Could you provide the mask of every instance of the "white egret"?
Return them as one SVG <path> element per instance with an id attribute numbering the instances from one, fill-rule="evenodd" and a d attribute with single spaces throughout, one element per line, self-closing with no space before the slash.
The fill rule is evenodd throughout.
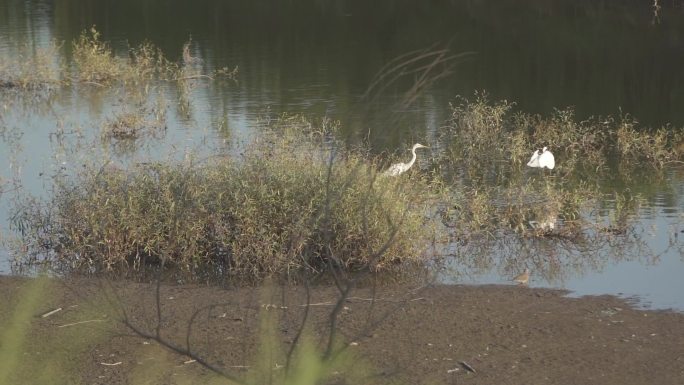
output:
<path id="1" fill-rule="evenodd" d="M 540 167 L 539 163 L 539 159 L 540 151 L 535 149 L 528 163 L 527 162 L 527 166 L 536 168 Z"/>
<path id="2" fill-rule="evenodd" d="M 551 152 L 546 149 L 548 148 L 544 146 L 542 154 L 539 157 L 539 161 L 540 167 L 544 168 L 545 167 L 549 169 L 553 169 L 555 166 L 555 160 L 554 156 Z"/>
<path id="3" fill-rule="evenodd" d="M 416 158 L 416 149 L 421 148 L 426 148 L 428 147 L 421 144 L 417 143 L 412 146 L 412 159 L 407 163 L 397 163 L 390 166 L 382 175 L 389 176 L 397 176 L 405 172 L 410 169 L 415 162 Z"/>
<path id="4" fill-rule="evenodd" d="M 516 282 L 521 285 L 525 285 L 528 283 L 530 276 L 530 272 L 528 268 L 526 268 L 523 273 L 522 273 L 514 278 L 513 279 L 512 281 Z"/>
<path id="5" fill-rule="evenodd" d="M 527 165 L 529 167 L 553 169 L 555 166 L 555 159 L 552 153 L 548 151 L 547 147 L 544 147 L 543 150 L 535 150 L 532 155 Z"/>

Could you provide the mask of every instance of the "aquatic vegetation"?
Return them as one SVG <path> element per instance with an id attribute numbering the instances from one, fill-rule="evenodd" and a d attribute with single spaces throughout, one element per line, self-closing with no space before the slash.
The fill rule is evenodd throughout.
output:
<path id="1" fill-rule="evenodd" d="M 641 168 L 645 161 L 655 171 L 669 163 L 680 162 L 684 159 L 680 144 L 684 142 L 684 129 L 667 126 L 656 129 L 638 126 L 638 121 L 628 115 L 617 117 L 594 117 L 581 121 L 576 120 L 572 109 L 556 110 L 550 117 L 514 111 L 514 104 L 506 101 L 491 102 L 485 93 L 476 93 L 474 100 L 458 98 L 452 106 L 452 118 L 444 125 L 443 139 L 450 144 L 450 152 L 445 158 L 444 163 L 464 170 L 473 182 L 482 182 L 484 176 L 497 176 L 501 182 L 516 183 L 521 173 L 519 166 L 527 162 L 530 148 L 548 147 L 555 155 L 557 169 L 555 173 L 567 176 L 585 175 L 587 171 L 597 174 L 603 174 L 615 169 L 609 165 L 609 160 L 617 159 L 618 167 Z"/>
<path id="2" fill-rule="evenodd" d="M 593 179 L 624 174 L 643 167 L 644 162 L 657 171 L 669 162 L 679 161 L 681 155 L 676 145 L 681 142 L 684 130 L 671 128 L 654 130 L 636 129 L 637 121 L 625 115 L 618 120 L 611 118 L 594 118 L 579 122 L 575 120 L 572 110 L 558 110 L 548 118 L 513 111 L 514 104 L 504 101 L 490 102 L 485 93 L 478 93 L 473 101 L 461 98 L 452 106 L 452 117 L 443 128 L 443 140 L 449 144 L 448 151 L 442 161 L 442 171 L 452 179 L 453 190 L 459 191 L 459 204 L 451 208 L 460 214 L 451 213 L 445 214 L 450 227 L 461 226 L 466 233 L 479 229 L 490 235 L 501 229 L 511 228 L 522 234 L 530 231 L 530 224 L 550 224 L 556 220 L 565 223 L 582 219 L 582 213 L 602 197 L 598 182 L 587 183 Z M 545 174 L 533 174 L 534 170 L 525 170 L 529 155 L 529 148 L 538 148 L 542 146 L 553 148 L 556 155 L 555 169 Z M 617 156 L 618 170 L 609 166 Z M 457 223 L 462 216 L 470 220 L 466 223 Z M 536 233 L 548 236 L 547 231 Z M 577 234 L 572 229 L 567 235 Z"/>
<path id="3" fill-rule="evenodd" d="M 87 165 L 74 177 L 56 175 L 52 198 L 47 201 L 26 200 L 16 207 L 11 222 L 22 238 L 15 254 L 21 263 L 53 262 L 58 266 L 82 271 L 137 270 L 147 265 L 162 263 L 189 272 L 214 269 L 225 273 L 257 278 L 267 275 L 301 271 L 320 271 L 331 262 L 350 270 L 390 268 L 400 261 L 424 261 L 428 244 L 435 238 L 437 229 L 427 222 L 428 202 L 439 199 L 438 187 L 427 178 L 377 178 L 376 164 L 363 156 L 329 142 L 334 123 L 325 121 L 319 126 L 299 116 L 284 116 L 270 124 L 268 129 L 238 158 L 218 156 L 199 162 L 192 161 L 138 164 L 126 169 Z"/>
<path id="4" fill-rule="evenodd" d="M 682 163 L 682 129 L 669 126 L 653 129 L 642 127 L 630 116 L 592 118 L 582 121 L 576 120 L 572 109 L 558 110 L 547 117 L 514 111 L 514 104 L 505 101 L 489 102 L 486 94 L 478 93 L 474 100 L 459 98 L 452 106 L 452 117 L 443 127 L 442 139 L 445 152 L 440 161 L 440 170 L 453 194 L 453 204 L 445 205 L 441 213 L 444 224 L 450 229 L 454 245 L 449 250 L 463 269 L 487 270 L 499 266 L 503 274 L 511 275 L 529 266 L 550 282 L 589 268 L 598 268 L 612 259 L 640 259 L 650 254 L 641 236 L 635 233 L 644 191 L 639 192 L 626 189 L 629 181 L 646 179 L 662 185 L 667 165 Z M 529 148 L 548 147 L 554 150 L 556 168 L 542 172 L 528 168 Z"/>
<path id="5" fill-rule="evenodd" d="M 111 87 L 116 85 L 143 86 L 154 80 L 183 82 L 193 79 L 204 78 L 212 80 L 219 78 L 235 80 L 239 68 L 220 68 L 209 75 L 203 74 L 199 68 L 190 69 L 168 59 L 160 49 L 149 42 L 144 42 L 138 46 L 129 48 L 125 56 L 117 56 L 109 43 L 101 39 L 101 34 L 95 27 L 91 27 L 71 43 L 72 65 L 63 62 L 61 53 L 64 43 L 53 42 L 48 47 L 32 50 L 26 49 L 18 57 L 0 57 L 0 90 L 17 90 L 44 91 L 75 84 L 85 84 L 103 87 Z"/>
<path id="6" fill-rule="evenodd" d="M 684 153 L 681 152 L 681 144 L 684 143 L 684 130 L 671 127 L 662 127 L 655 130 L 648 130 L 638 129 L 636 120 L 622 120 L 616 131 L 616 139 L 618 151 L 622 159 L 628 159 L 647 163 L 656 169 L 662 168 L 666 164 L 674 162 L 680 162 L 684 157 Z"/>
<path id="7" fill-rule="evenodd" d="M 514 233 L 524 236 L 550 236 L 574 238 L 578 227 L 585 227 L 586 223 L 582 223 L 582 212 L 593 205 L 598 192 L 586 185 L 581 185 L 571 189 L 542 181 L 536 182 L 517 187 L 498 188 L 493 186 L 473 188 L 463 187 L 455 200 L 459 203 L 443 211 L 442 216 L 444 223 L 456 232 L 461 239 L 475 239 L 485 235 L 492 238 L 507 233 Z"/>
<path id="8" fill-rule="evenodd" d="M 184 76 L 184 69 L 176 63 L 169 61 L 160 49 L 148 42 L 143 43 L 137 47 L 130 48 L 128 57 L 122 57 L 116 56 L 108 43 L 101 40 L 99 32 L 93 26 L 88 32 L 84 31 L 77 40 L 72 43 L 74 68 L 73 79 L 78 82 L 89 83 L 104 86 L 120 83 L 126 85 L 139 85 L 154 79 L 161 80 L 177 80 Z"/>
<path id="9" fill-rule="evenodd" d="M 62 85 L 64 81 L 63 69 L 63 65 L 59 59 L 58 52 L 61 48 L 61 44 L 54 42 L 45 47 L 32 50 L 28 48 L 21 48 L 17 57 L 9 57 L 4 55 L 0 57 L 0 91 L 19 90 L 42 91 L 49 91 Z"/>
<path id="10" fill-rule="evenodd" d="M 165 115 L 164 110 L 159 110 L 145 106 L 137 106 L 137 108 L 129 110 L 125 110 L 116 115 L 113 119 L 107 121 L 103 126 L 103 137 L 107 139 L 124 140 L 134 140 L 144 136 L 157 136 L 164 133 L 165 129 Z"/>
<path id="11" fill-rule="evenodd" d="M 73 44 L 73 58 L 76 70 L 75 77 L 77 80 L 85 82 L 93 82 L 97 84 L 106 84 L 121 78 L 126 70 L 126 62 L 121 58 L 116 57 L 109 46 L 105 43 L 100 41 L 99 34 L 95 28 L 91 28 L 90 34 L 83 32 L 79 38 Z"/>

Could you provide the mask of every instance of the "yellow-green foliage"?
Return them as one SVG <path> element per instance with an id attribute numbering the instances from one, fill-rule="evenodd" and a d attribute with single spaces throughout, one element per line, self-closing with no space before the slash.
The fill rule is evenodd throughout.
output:
<path id="1" fill-rule="evenodd" d="M 533 150 L 548 146 L 556 157 L 556 165 L 565 173 L 586 168 L 596 172 L 605 167 L 609 160 L 617 156 L 619 162 L 637 167 L 645 162 L 658 170 L 666 164 L 683 159 L 684 129 L 667 126 L 657 129 L 638 127 L 638 122 L 629 116 L 611 117 L 594 117 L 581 121 L 576 120 L 573 109 L 557 110 L 549 116 L 534 115 L 513 111 L 513 105 L 506 101 L 490 102 L 484 94 L 477 94 L 473 101 L 461 98 L 452 107 L 452 116 L 446 127 L 446 140 L 452 141 L 450 161 L 459 163 L 470 176 L 492 174 L 507 175 L 525 166 Z"/>
<path id="2" fill-rule="evenodd" d="M 88 33 L 84 31 L 80 36 L 73 44 L 73 59 L 76 67 L 78 79 L 84 81 L 89 81 L 101 83 L 109 83 L 121 77 L 125 70 L 126 63 L 121 59 L 116 57 L 107 43 L 103 42 L 99 39 L 100 34 L 94 27 Z"/>
<path id="3" fill-rule="evenodd" d="M 17 303 L 11 308 L 7 303 L 3 304 L 3 318 L 0 318 L 1 333 L 0 344 L 0 385 L 13 383 L 15 373 L 24 357 L 25 342 L 30 328 L 32 319 L 38 307 L 41 302 L 41 298 L 46 294 L 47 279 L 38 279 L 28 283 L 24 288 L 17 293 Z"/>
<path id="4" fill-rule="evenodd" d="M 355 383 L 363 377 L 365 368 L 358 365 L 352 366 L 351 353 L 340 345 L 338 348 L 337 353 L 326 359 L 321 351 L 317 349 L 310 335 L 305 331 L 301 337 L 298 345 L 293 353 L 289 367 L 284 366 L 287 364 L 285 350 L 290 345 L 284 345 L 278 338 L 278 326 L 275 310 L 262 310 L 261 315 L 261 329 L 258 355 L 254 360 L 254 365 L 247 374 L 246 383 L 252 385 L 266 384 L 301 385 L 314 385 L 324 383 L 337 375 L 345 379 L 346 383 Z"/>
<path id="5" fill-rule="evenodd" d="M 57 53 L 61 46 L 54 42 L 45 47 L 39 47 L 34 50 L 27 48 L 20 49 L 17 57 L 0 56 L 0 89 L 7 88 L 16 88 L 22 90 L 44 90 L 63 84 L 62 64 L 58 58 Z"/>
<path id="6" fill-rule="evenodd" d="M 684 154 L 681 150 L 684 140 L 684 131 L 670 127 L 662 127 L 656 130 L 643 131 L 636 128 L 636 121 L 627 120 L 621 122 L 616 132 L 617 140 L 617 147 L 620 155 L 624 158 L 628 158 L 647 162 L 655 167 L 659 168 L 672 161 L 684 158 Z"/>
<path id="7" fill-rule="evenodd" d="M 68 84 L 87 84 L 103 87 L 123 86 L 134 87 L 145 94 L 149 91 L 150 81 L 177 81 L 180 91 L 188 89 L 187 80 L 199 78 L 213 80 L 218 78 L 235 80 L 238 73 L 238 67 L 230 69 L 226 67 L 216 70 L 210 75 L 203 74 L 200 66 L 182 66 L 167 59 L 159 48 L 148 42 L 127 49 L 123 55 L 115 53 L 108 42 L 101 40 L 100 32 L 93 26 L 90 30 L 83 31 L 78 38 L 71 42 L 72 66 L 63 64 L 61 48 L 64 44 L 55 42 L 47 46 L 34 49 L 20 49 L 18 54 L 0 57 L 0 90 L 7 89 L 49 91 Z"/>
<path id="8" fill-rule="evenodd" d="M 53 198 L 47 203 L 28 202 L 17 210 L 13 223 L 23 234 L 22 241 L 28 250 L 23 261 L 47 259 L 75 268 L 115 269 L 128 267 L 139 268 L 143 264 L 163 260 L 186 271 L 218 266 L 233 273 L 243 273 L 250 277 L 304 270 L 321 270 L 329 260 L 351 269 L 367 267 L 378 269 L 400 260 L 420 261 L 428 243 L 434 236 L 434 227 L 425 224 L 425 202 L 438 197 L 428 179 L 410 179 L 408 174 L 398 178 L 376 178 L 376 167 L 372 161 L 350 151 L 340 150 L 330 163 L 330 151 L 321 150 L 326 135 L 315 131 L 307 120 L 283 118 L 246 150 L 242 158 L 217 157 L 200 164 L 177 164 L 163 163 L 139 165 L 126 171 L 105 167 L 87 167 L 74 179 L 58 179 Z M 382 249 L 382 258 L 372 259 Z"/>
<path id="9" fill-rule="evenodd" d="M 75 69 L 75 77 L 78 81 L 93 82 L 104 85 L 116 82 L 131 83 L 137 83 L 157 77 L 164 79 L 172 78 L 180 73 L 177 65 L 168 61 L 159 49 L 148 43 L 144 43 L 137 47 L 130 50 L 129 57 L 123 58 L 116 56 L 107 42 L 100 41 L 100 33 L 93 27 L 88 32 L 84 31 L 72 44 Z"/>
<path id="10" fill-rule="evenodd" d="M 284 344 L 280 338 L 278 311 L 276 307 L 263 307 L 260 313 L 259 340 L 258 351 L 245 378 L 245 383 L 250 385 L 271 384 L 294 385 L 312 385 L 326 383 L 336 377 L 343 378 L 345 383 L 361 383 L 362 379 L 368 375 L 369 368 L 361 364 L 345 346 L 350 341 L 336 341 L 332 354 L 327 357 L 314 343 L 309 325 L 305 325 L 288 363 L 286 351 L 292 347 L 288 344 Z M 272 295 L 269 285 L 265 285 L 262 294 L 262 302 L 269 303 L 268 298 Z"/>
<path id="11" fill-rule="evenodd" d="M 0 57 L 0 90 L 7 89 L 48 91 L 69 84 L 87 84 L 105 87 L 121 85 L 129 87 L 134 86 L 148 94 L 150 81 L 178 81 L 178 85 L 181 90 L 188 89 L 187 80 L 199 78 L 213 80 L 217 78 L 235 80 L 238 73 L 238 67 L 230 68 L 226 67 L 216 70 L 210 75 L 203 74 L 200 66 L 182 66 L 167 59 L 159 48 L 148 42 L 127 49 L 124 55 L 115 53 L 108 42 L 101 40 L 100 31 L 93 27 L 81 33 L 79 37 L 71 42 L 72 66 L 64 65 L 62 58 L 62 43 L 54 42 L 45 47 L 19 49 L 18 54 Z"/>

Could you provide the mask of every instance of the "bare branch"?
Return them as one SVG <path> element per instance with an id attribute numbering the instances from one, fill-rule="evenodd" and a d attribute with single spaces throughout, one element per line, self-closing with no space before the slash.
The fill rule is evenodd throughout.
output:
<path id="1" fill-rule="evenodd" d="M 289 374 L 289 370 L 291 366 L 291 360 L 294 352 L 299 343 L 300 339 L 304 332 L 307 323 L 310 310 L 310 306 L 307 305 L 310 304 L 310 288 L 308 280 L 304 280 L 305 291 L 306 295 L 306 302 L 307 306 L 305 308 L 303 317 L 300 323 L 300 326 L 293 340 L 290 348 L 287 354 L 285 368 L 285 378 L 287 379 Z"/>
<path id="2" fill-rule="evenodd" d="M 437 43 L 427 48 L 413 51 L 401 55 L 391 60 L 380 69 L 362 97 L 367 100 L 373 100 L 391 86 L 401 79 L 411 75 L 418 74 L 411 87 L 406 91 L 402 105 L 406 107 L 413 103 L 423 89 L 440 79 L 453 74 L 455 65 L 477 53 L 472 51 L 450 54 L 450 48 L 437 48 Z M 442 70 L 434 71 L 439 66 Z"/>
<path id="3" fill-rule="evenodd" d="M 153 340 L 165 347 L 179 354 L 187 356 L 206 368 L 219 375 L 238 384 L 247 384 L 243 380 L 231 374 L 225 372 L 220 368 L 210 363 L 194 353 L 172 343 L 164 339 L 160 338 L 155 334 L 148 333 L 134 325 L 126 319 L 123 322 L 126 326 L 136 334 L 141 337 Z"/>
<path id="4" fill-rule="evenodd" d="M 162 319 L 161 312 L 160 288 L 161 284 L 161 275 L 163 271 L 165 258 L 162 258 L 161 264 L 158 275 L 156 285 L 156 291 L 155 293 L 157 317 L 157 323 L 155 327 L 155 334 L 158 340 L 160 339 L 160 335 Z"/>

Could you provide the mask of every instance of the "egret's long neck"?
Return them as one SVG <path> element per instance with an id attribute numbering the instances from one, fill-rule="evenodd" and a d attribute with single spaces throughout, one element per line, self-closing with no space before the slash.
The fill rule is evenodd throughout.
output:
<path id="1" fill-rule="evenodd" d="M 410 168 L 414 163 L 415 162 L 417 157 L 416 154 L 416 147 L 412 148 L 412 159 L 408 162 L 407 166 Z"/>

